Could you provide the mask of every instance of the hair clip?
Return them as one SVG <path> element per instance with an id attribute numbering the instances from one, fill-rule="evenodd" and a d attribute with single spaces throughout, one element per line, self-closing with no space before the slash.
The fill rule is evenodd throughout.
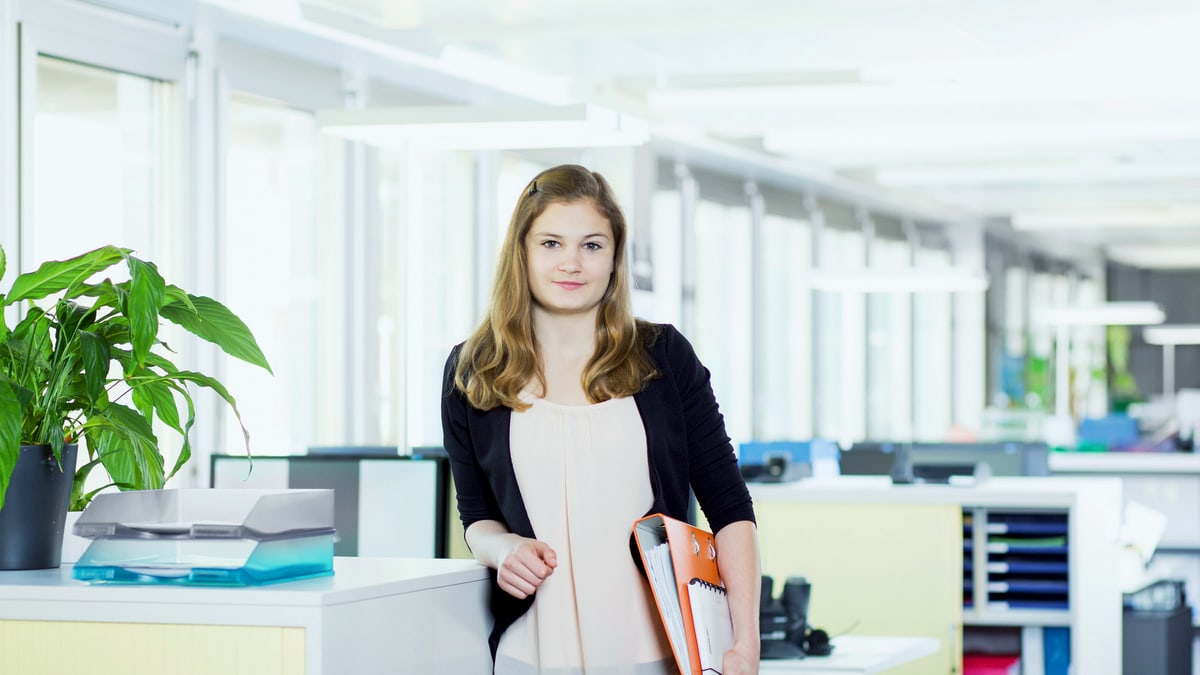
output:
<path id="1" fill-rule="evenodd" d="M 528 192 L 528 196 L 532 196 L 538 192 L 537 184 L 535 179 L 531 184 Z"/>

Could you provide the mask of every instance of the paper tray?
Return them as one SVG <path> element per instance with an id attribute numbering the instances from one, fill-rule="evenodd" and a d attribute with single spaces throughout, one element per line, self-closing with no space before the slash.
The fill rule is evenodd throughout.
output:
<path id="1" fill-rule="evenodd" d="M 100 538 L 93 541 L 73 568 L 72 577 L 82 581 L 152 584 L 244 586 L 333 574 L 333 533 L 264 541 L 248 539 L 142 539 Z"/>
<path id="2" fill-rule="evenodd" d="M 290 489 L 268 490 L 242 489 L 173 489 L 120 492 L 99 494 L 80 516 L 73 529 L 74 534 L 85 538 L 174 539 L 196 539 L 221 538 L 261 540 L 332 533 L 334 528 L 334 492 L 329 489 Z"/>

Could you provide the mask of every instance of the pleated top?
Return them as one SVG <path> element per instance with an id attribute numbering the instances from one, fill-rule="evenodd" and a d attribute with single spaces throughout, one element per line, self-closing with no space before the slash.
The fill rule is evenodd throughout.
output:
<path id="1" fill-rule="evenodd" d="M 633 522 L 647 513 L 653 502 L 644 429 L 634 398 L 621 398 L 584 406 L 563 405 L 521 393 L 531 407 L 511 415 L 510 448 L 517 481 L 536 535 L 556 552 L 558 566 L 537 590 L 532 608 L 505 632 L 498 646 L 496 675 L 666 675 L 677 672 L 648 585 L 635 566 L 628 544 Z"/>

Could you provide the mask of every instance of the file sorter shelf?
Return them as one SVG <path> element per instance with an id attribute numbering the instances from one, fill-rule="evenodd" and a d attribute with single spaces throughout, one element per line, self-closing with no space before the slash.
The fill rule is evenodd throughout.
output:
<path id="1" fill-rule="evenodd" d="M 967 623 L 1018 625 L 1070 625 L 1070 567 L 1069 516 L 1066 510 L 991 509 L 975 508 L 964 511 L 964 520 L 972 525 L 964 530 L 964 608 L 973 612 Z M 1015 614 L 1019 619 L 1010 623 Z"/>

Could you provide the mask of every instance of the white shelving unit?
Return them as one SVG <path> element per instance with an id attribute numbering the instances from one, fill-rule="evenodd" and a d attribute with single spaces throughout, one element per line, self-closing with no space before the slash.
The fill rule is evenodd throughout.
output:
<path id="1" fill-rule="evenodd" d="M 963 561 L 972 561 L 970 574 L 962 579 L 965 600 L 968 587 L 973 601 L 969 607 L 964 605 L 962 623 L 967 626 L 1014 626 L 1023 628 L 1023 671 L 1027 675 L 1041 673 L 1042 632 L 1036 628 L 1061 625 L 1070 629 L 1071 671 L 1093 675 L 1119 674 L 1122 650 L 1122 600 L 1119 580 L 1117 537 L 1121 518 L 1121 481 L 1112 478 L 994 478 L 972 486 L 923 485 L 894 485 L 885 477 L 844 477 L 784 484 L 753 484 L 751 491 L 757 505 L 772 502 L 839 503 L 877 505 L 956 504 L 971 518 L 970 537 L 946 543 L 942 554 L 957 558 L 960 546 Z M 1013 548 L 1010 541 L 1000 541 L 1006 535 L 1014 540 L 1020 538 L 1011 530 L 1013 521 L 1050 522 L 1066 530 L 1053 536 L 1064 538 L 1053 556 L 1042 555 L 1066 566 L 1065 574 L 1056 578 L 1066 583 L 1066 594 L 1054 594 L 1056 603 L 1039 608 L 1028 606 L 1032 594 L 1013 594 L 1010 580 L 1003 582 L 1000 572 L 988 572 L 988 550 L 1001 558 Z M 888 574 L 888 556 L 879 556 L 878 574 Z M 836 557 L 835 542 L 817 542 Z M 993 601 L 1003 597 L 1011 599 L 1007 606 Z M 759 531 L 764 541 L 772 535 L 767 531 Z M 1009 547 L 1002 552 L 995 544 L 1005 543 Z M 1010 583 L 1004 591 L 996 583 Z"/>
<path id="2" fill-rule="evenodd" d="M 1120 480 L 1122 484 L 1122 503 L 1137 502 L 1167 515 L 1167 526 L 1148 570 L 1148 575 L 1182 579 L 1189 599 L 1200 598 L 1200 453 L 1052 452 L 1049 458 L 1050 471 L 1056 476 L 1105 477 Z M 1193 623 L 1200 628 L 1200 618 L 1193 607 Z"/>

